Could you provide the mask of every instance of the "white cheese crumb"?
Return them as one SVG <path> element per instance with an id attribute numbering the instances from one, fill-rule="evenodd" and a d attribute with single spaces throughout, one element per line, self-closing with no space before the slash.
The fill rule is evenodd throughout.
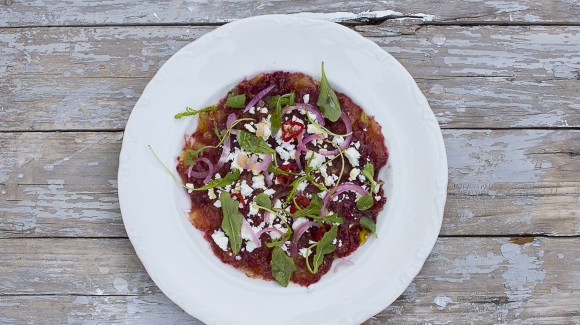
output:
<path id="1" fill-rule="evenodd" d="M 300 217 L 296 219 L 295 219 L 292 225 L 292 229 L 295 230 L 301 225 L 308 221 L 308 219 L 304 217 Z"/>
<path id="2" fill-rule="evenodd" d="M 303 192 L 306 188 L 308 184 L 309 183 L 305 180 L 303 180 L 303 181 L 299 183 L 301 184 L 298 184 L 297 188 L 296 186 L 298 192 Z"/>
<path id="3" fill-rule="evenodd" d="M 254 176 L 252 179 L 252 188 L 255 189 L 266 189 L 263 175 L 257 175 L 259 176 Z"/>
<path id="4" fill-rule="evenodd" d="M 302 248 L 299 250 L 299 254 L 305 258 L 310 255 L 310 250 L 307 248 Z"/>
<path id="5" fill-rule="evenodd" d="M 261 113 L 266 114 L 268 113 L 268 109 L 265 107 L 263 107 L 259 109 Z"/>
<path id="6" fill-rule="evenodd" d="M 245 126 L 244 126 L 248 131 L 252 133 L 256 133 L 256 130 L 253 126 L 249 124 L 245 124 Z"/>
<path id="7" fill-rule="evenodd" d="M 312 134 L 317 134 L 321 135 L 324 139 L 328 136 L 326 132 L 317 124 L 308 124 L 307 129 L 307 133 Z"/>
<path id="8" fill-rule="evenodd" d="M 236 255 L 235 258 L 238 262 L 239 261 L 241 260 L 241 257 L 238 255 Z"/>
<path id="9" fill-rule="evenodd" d="M 329 187 L 335 185 L 335 181 L 333 177 L 327 175 L 327 177 L 324 177 L 324 182 L 325 186 Z"/>
<path id="10" fill-rule="evenodd" d="M 229 240 L 228 237 L 226 237 L 224 232 L 220 230 L 215 230 L 213 234 L 211 236 L 214 241 L 223 251 L 227 251 L 228 244 Z"/>
<path id="11" fill-rule="evenodd" d="M 326 196 L 327 192 L 324 191 L 322 192 L 317 193 L 318 196 L 322 199 Z"/>
<path id="12" fill-rule="evenodd" d="M 217 197 L 215 193 L 213 188 L 210 188 L 208 191 L 208 195 L 209 199 L 215 200 Z"/>
<path id="13" fill-rule="evenodd" d="M 341 136 L 335 136 L 334 138 L 334 142 L 339 146 L 343 144 L 345 140 L 345 138 Z"/>
<path id="14" fill-rule="evenodd" d="M 349 147 L 344 153 L 347 158 L 352 166 L 354 167 L 359 166 L 359 159 L 361 155 L 360 154 L 355 148 Z"/>
<path id="15" fill-rule="evenodd" d="M 275 194 L 276 191 L 273 189 L 267 189 L 263 192 L 267 195 L 271 197 L 274 193 Z"/>
<path id="16" fill-rule="evenodd" d="M 265 141 L 266 140 L 270 137 L 271 133 L 271 123 L 267 120 L 263 119 L 262 121 L 257 124 L 256 136 L 262 137 Z"/>
<path id="17" fill-rule="evenodd" d="M 279 146 L 275 148 L 276 152 L 279 154 L 281 159 L 285 161 L 287 161 L 291 159 L 294 159 L 295 153 L 295 145 L 288 142 L 282 142 Z"/>
<path id="18" fill-rule="evenodd" d="M 214 202 L 214 206 L 218 208 L 222 207 L 221 206 L 221 202 L 222 201 L 218 200 Z"/>
<path id="19" fill-rule="evenodd" d="M 308 104 L 310 99 L 310 95 L 309 94 L 305 94 L 303 97 L 303 102 L 306 104 Z"/>
<path id="20" fill-rule="evenodd" d="M 253 241 L 247 241 L 245 247 L 248 252 L 252 252 L 253 250 L 257 248 L 256 242 L 255 244 Z"/>
<path id="21" fill-rule="evenodd" d="M 366 178 L 363 174 L 359 174 L 358 177 L 361 182 L 365 182 Z"/>
<path id="22" fill-rule="evenodd" d="M 361 148 L 360 147 L 360 141 L 356 141 L 358 142 L 354 143 L 354 147 L 357 149 Z"/>
<path id="23" fill-rule="evenodd" d="M 243 180 L 241 184 L 240 190 L 241 190 L 240 192 L 244 198 L 248 197 L 252 194 L 254 189 L 247 184 L 245 180 Z"/>
<path id="24" fill-rule="evenodd" d="M 256 108 L 254 107 L 252 107 L 248 110 L 250 114 L 255 114 Z"/>
<path id="25" fill-rule="evenodd" d="M 192 183 L 188 183 L 184 184 L 187 185 L 185 186 L 191 189 L 188 189 L 188 193 L 192 193 L 193 191 L 192 187 L 193 188 L 194 187 Z"/>
<path id="26" fill-rule="evenodd" d="M 350 181 L 354 181 L 360 173 L 360 169 L 356 168 L 354 168 L 350 171 L 349 175 L 349 179 Z"/>
<path id="27" fill-rule="evenodd" d="M 314 156 L 310 162 L 309 166 L 313 168 L 315 168 L 325 163 L 326 159 L 326 157 L 316 152 L 310 151 L 308 151 L 306 155 L 307 162 L 314 154 Z"/>
<path id="28" fill-rule="evenodd" d="M 249 215 L 251 216 L 256 215 L 259 211 L 258 206 L 255 204 L 250 204 L 250 208 L 248 214 Z"/>
<path id="29" fill-rule="evenodd" d="M 376 197 L 375 195 L 375 200 L 378 201 L 382 200 L 381 199 L 381 196 L 377 195 Z"/>

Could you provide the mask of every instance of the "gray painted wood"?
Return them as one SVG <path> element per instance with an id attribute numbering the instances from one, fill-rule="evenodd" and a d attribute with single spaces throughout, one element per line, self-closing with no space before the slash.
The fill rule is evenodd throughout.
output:
<path id="1" fill-rule="evenodd" d="M 434 323 L 456 322 L 461 323 L 472 321 L 505 323 L 517 320 L 528 323 L 570 323 L 580 320 L 576 302 L 580 299 L 580 238 L 547 238 L 517 237 L 513 238 L 440 238 L 423 269 L 406 291 L 394 304 L 370 320 L 367 324 Z M 2 239 L 0 243 L 5 253 L 0 258 L 0 293 L 3 320 L 22 319 L 48 323 L 75 322 L 119 322 L 160 324 L 169 317 L 172 323 L 195 322 L 165 298 L 147 275 L 137 257 L 132 252 L 130 241 L 122 239 Z"/>
<path id="2" fill-rule="evenodd" d="M 556 0 L 548 1 L 518 0 L 517 2 L 504 0 L 499 1 L 479 0 L 466 2 L 459 0 L 446 1 L 442 0 L 419 2 L 410 0 L 400 1 L 377 1 L 367 0 L 345 1 L 318 0 L 314 1 L 301 0 L 295 1 L 206 1 L 196 0 L 163 2 L 151 1 L 143 1 L 77 0 L 64 2 L 56 1 L 31 1 L 9 0 L 10 5 L 4 6 L 0 12 L 0 26 L 94 25 L 107 24 L 123 25 L 128 24 L 180 24 L 221 23 L 251 16 L 277 13 L 294 14 L 299 13 L 306 16 L 332 20 L 358 23 L 400 17 L 415 17 L 421 20 L 452 23 L 465 22 L 551 23 L 580 23 L 577 13 L 580 6 L 577 1 Z"/>
<path id="3" fill-rule="evenodd" d="M 439 121 L 444 128 L 490 128 L 535 127 L 567 128 L 580 126 L 580 96 L 577 91 L 580 74 L 580 27 L 544 26 L 527 27 L 465 26 L 425 26 L 409 34 L 392 34 L 395 27 L 388 24 L 379 26 L 359 26 L 355 28 L 391 53 L 406 66 L 428 98 Z M 0 94 L 0 131 L 35 130 L 122 130 L 132 108 L 149 80 L 164 62 L 181 47 L 214 28 L 212 27 L 109 27 L 105 28 L 41 28 L 0 30 Z"/>
<path id="4" fill-rule="evenodd" d="M 0 324 L 74 323 L 93 324 L 200 324 L 165 297 L 153 283 L 135 255 L 124 230 L 118 207 L 116 173 L 122 133 L 126 119 L 146 84 L 163 63 L 182 46 L 226 22 L 258 14 L 289 13 L 344 23 L 380 45 L 404 64 L 427 97 L 443 129 L 449 160 L 448 198 L 441 234 L 452 238 L 441 238 L 420 274 L 397 301 L 365 324 L 529 323 L 540 324 L 580 324 L 580 244 L 580 132 L 580 88 L 580 4 L 577 0 L 373 1 L 277 1 L 120 1 L 98 0 L 42 1 L 0 0 L 0 253 Z M 70 26 L 49 29 L 41 26 Z M 18 133 L 12 131 L 44 131 Z"/>
<path id="5" fill-rule="evenodd" d="M 580 150 L 580 131 L 516 130 L 445 130 L 444 135 L 449 163 L 449 193 L 442 231 L 442 235 L 509 235 L 513 234 L 580 235 L 580 201 L 580 161 L 577 157 Z M 117 196 L 117 161 L 123 134 L 116 132 L 44 133 L 0 133 L 0 237 L 107 237 L 126 236 L 120 215 Z"/>

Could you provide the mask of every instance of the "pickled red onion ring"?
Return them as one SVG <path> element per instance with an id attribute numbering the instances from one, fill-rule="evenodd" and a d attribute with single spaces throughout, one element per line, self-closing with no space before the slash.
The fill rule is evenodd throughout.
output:
<path id="1" fill-rule="evenodd" d="M 247 105 L 243 112 L 247 112 L 251 107 L 253 107 L 266 95 L 274 88 L 274 85 L 272 85 L 266 88 L 261 91 L 255 96 L 253 98 Z"/>

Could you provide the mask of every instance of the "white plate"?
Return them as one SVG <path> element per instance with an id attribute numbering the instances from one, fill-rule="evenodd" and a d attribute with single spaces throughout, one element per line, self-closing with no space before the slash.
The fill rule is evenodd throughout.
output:
<path id="1" fill-rule="evenodd" d="M 425 98 L 408 72 L 395 59 L 372 42 L 345 27 L 333 23 L 289 16 L 273 15 L 243 19 L 218 28 L 178 51 L 159 71 L 148 85 L 134 108 L 127 124 L 121 153 L 118 179 L 120 204 L 126 230 L 137 253 L 152 279 L 167 296 L 191 315 L 208 324 L 345 324 L 361 323 L 387 307 L 402 293 L 422 267 L 438 236 L 446 197 L 447 165 L 445 150 L 439 126 Z M 189 201 L 183 189 L 177 186 L 148 150 L 150 144 L 166 165 L 173 169 L 183 144 L 183 135 L 195 129 L 197 118 L 173 119 L 174 114 L 188 106 L 200 108 L 214 103 L 245 77 L 276 70 L 299 71 L 320 79 L 320 61 L 325 61 L 326 74 L 334 88 L 348 95 L 380 123 L 390 154 L 388 165 L 380 171 L 388 201 L 378 219 L 378 239 L 371 239 L 352 256 L 355 265 L 342 267 L 337 273 L 329 272 L 311 290 L 295 285 L 284 288 L 274 282 L 252 279 L 216 259 L 202 235 L 186 220 Z"/>

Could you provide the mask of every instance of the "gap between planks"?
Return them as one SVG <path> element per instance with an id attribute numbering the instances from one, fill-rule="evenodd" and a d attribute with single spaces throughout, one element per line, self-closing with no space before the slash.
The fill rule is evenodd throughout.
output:
<path id="1" fill-rule="evenodd" d="M 442 126 L 441 130 L 463 130 L 470 131 L 468 130 L 484 131 L 507 130 L 540 130 L 553 131 L 580 130 L 580 126 L 567 127 L 565 126 L 553 126 L 549 127 L 539 126 L 513 127 L 464 127 L 450 127 Z M 124 132 L 126 128 L 114 128 L 110 129 L 63 129 L 41 130 L 15 129 L 17 130 L 0 130 L 0 133 L 8 133 L 6 134 L 15 133 L 101 133 L 120 132 Z M 570 153 L 577 155 L 580 153 Z"/>
<path id="2" fill-rule="evenodd" d="M 489 239 L 498 238 L 528 238 L 533 240 L 534 238 L 563 239 L 568 239 L 580 238 L 580 235 L 534 234 L 510 234 L 488 235 L 484 234 L 476 235 L 463 235 L 439 235 L 438 238 L 491 238 Z M 13 237 L 0 237 L 0 241 L 13 240 L 31 240 L 29 239 L 44 240 L 60 239 L 69 240 L 106 240 L 129 239 L 129 236 L 57 236 L 15 236 Z"/>
<path id="3" fill-rule="evenodd" d="M 421 17 L 413 16 L 396 16 L 398 17 L 376 18 L 368 18 L 367 21 L 341 21 L 335 23 L 349 27 L 359 27 L 380 25 L 388 21 L 407 20 L 411 21 L 418 20 L 414 25 L 423 26 L 464 26 L 468 27 L 475 26 L 506 26 L 515 27 L 520 26 L 524 27 L 529 26 L 558 26 L 569 27 L 580 26 L 579 22 L 520 22 L 498 21 L 467 21 L 463 22 L 459 21 L 447 22 L 423 21 Z M 0 30 L 27 29 L 56 28 L 98 28 L 121 27 L 217 27 L 222 26 L 240 19 L 232 19 L 231 21 L 223 22 L 205 22 L 197 23 L 193 22 L 183 23 L 120 23 L 106 24 L 102 23 L 94 24 L 54 25 L 44 25 L 0 26 Z"/>

